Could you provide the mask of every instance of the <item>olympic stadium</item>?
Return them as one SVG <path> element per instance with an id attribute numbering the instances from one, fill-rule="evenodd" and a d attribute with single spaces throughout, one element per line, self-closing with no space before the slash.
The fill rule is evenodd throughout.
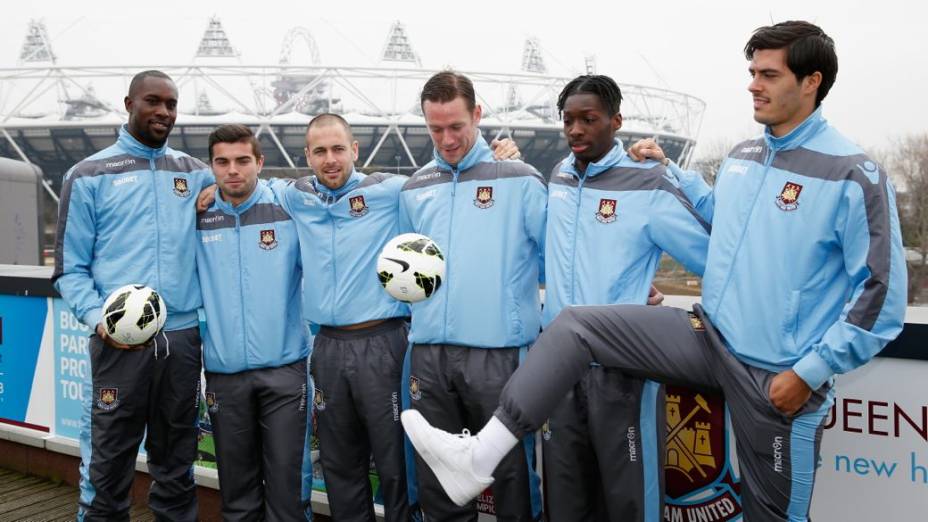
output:
<path id="1" fill-rule="evenodd" d="M 285 33 L 277 64 L 245 65 L 218 18 L 205 20 L 202 38 L 189 42 L 195 57 L 187 63 L 155 63 L 126 67 L 60 63 L 44 25 L 36 20 L 28 25 L 16 67 L 0 68 L 0 156 L 26 161 L 41 167 L 49 193 L 55 200 L 64 172 L 79 160 L 113 143 L 126 115 L 121 103 L 133 74 L 152 67 L 172 75 L 179 88 L 178 114 L 170 145 L 202 159 L 208 157 L 207 136 L 216 125 L 235 122 L 251 126 L 259 136 L 266 159 L 265 171 L 292 176 L 308 168 L 303 154 L 305 126 L 315 114 L 332 111 L 343 115 L 351 125 L 360 148 L 359 167 L 366 171 L 378 170 L 410 174 L 431 159 L 431 144 L 418 101 L 421 85 L 439 69 L 424 67 L 403 25 L 399 21 L 386 28 L 378 66 L 359 67 L 327 62 L 310 31 L 300 26 Z M 570 78 L 550 75 L 539 40 L 528 38 L 522 50 L 522 70 L 515 72 L 461 71 L 473 80 L 483 112 L 481 127 L 486 137 L 508 136 L 517 141 L 525 159 L 546 175 L 567 150 L 555 104 L 557 95 Z M 655 137 L 670 157 L 684 166 L 691 159 L 706 103 L 688 94 L 651 86 L 620 84 L 624 97 L 622 138 L 627 145 L 642 137 Z M 595 73 L 595 57 L 587 57 L 582 70 Z"/>

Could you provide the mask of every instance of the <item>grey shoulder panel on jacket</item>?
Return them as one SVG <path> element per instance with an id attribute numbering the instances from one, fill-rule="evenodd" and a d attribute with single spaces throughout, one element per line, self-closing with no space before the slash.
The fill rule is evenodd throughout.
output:
<path id="1" fill-rule="evenodd" d="M 176 156 L 166 155 L 160 158 L 156 162 L 156 169 L 171 172 L 187 173 L 199 170 L 208 170 L 210 167 L 200 160 L 185 154 L 181 154 Z"/>
<path id="2" fill-rule="evenodd" d="M 146 158 L 137 157 L 129 154 L 120 154 L 109 157 L 97 159 L 86 159 L 81 161 L 72 167 L 64 181 L 69 181 L 84 177 L 90 177 L 111 174 L 122 174 L 127 172 L 136 171 L 144 168 L 148 161 Z"/>
<path id="3" fill-rule="evenodd" d="M 475 165 L 471 168 L 461 173 L 459 177 L 459 182 L 472 181 L 479 181 L 499 179 L 521 178 L 532 178 L 547 186 L 547 182 L 541 174 L 532 166 L 521 161 L 493 161 L 491 162 L 482 162 Z"/>
<path id="4" fill-rule="evenodd" d="M 308 193 L 312 194 L 316 194 L 317 192 L 314 185 L 312 180 L 314 176 L 305 176 L 296 180 L 293 185 L 297 190 Z"/>
<path id="5" fill-rule="evenodd" d="M 664 186 L 666 170 L 662 165 L 657 164 L 649 168 L 617 166 L 590 178 L 585 181 L 584 187 L 602 190 L 619 191 L 661 190 Z"/>
<path id="6" fill-rule="evenodd" d="M 734 146 L 732 150 L 728 153 L 728 158 L 735 159 L 740 159 L 754 161 L 759 163 L 763 163 L 766 157 L 768 150 L 766 142 L 762 136 L 754 139 L 744 141 Z"/>
<path id="7" fill-rule="evenodd" d="M 405 176 L 398 174 L 379 172 L 374 173 L 370 174 L 359 184 L 359 188 L 366 187 L 382 183 L 390 179 L 399 177 L 406 178 Z"/>
<path id="8" fill-rule="evenodd" d="M 243 213 L 240 217 L 241 226 L 264 224 L 291 220 L 291 218 L 279 204 L 275 203 L 257 203 Z"/>
<path id="9" fill-rule="evenodd" d="M 413 190 L 441 184 L 453 181 L 453 177 L 451 172 L 441 170 L 436 164 L 432 163 L 424 167 L 412 175 L 403 185 L 402 191 Z"/>
<path id="10" fill-rule="evenodd" d="M 796 149 L 778 152 L 772 164 L 773 167 L 809 177 L 832 181 L 852 180 L 857 173 L 877 172 L 880 168 L 866 154 L 834 155 L 801 147 Z"/>
<path id="11" fill-rule="evenodd" d="M 197 217 L 196 226 L 197 230 L 214 230 L 235 227 L 235 221 L 234 217 L 218 210 L 212 209 L 214 210 L 208 210 L 198 214 Z"/>

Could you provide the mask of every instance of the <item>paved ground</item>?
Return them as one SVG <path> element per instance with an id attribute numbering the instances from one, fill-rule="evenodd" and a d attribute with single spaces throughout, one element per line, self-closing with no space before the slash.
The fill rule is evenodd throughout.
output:
<path id="1" fill-rule="evenodd" d="M 0 522 L 31 522 L 72 521 L 76 519 L 78 489 L 70 486 L 0 468 Z M 154 521 L 154 517 L 146 506 L 133 505 L 130 515 L 132 521 L 150 522 Z"/>

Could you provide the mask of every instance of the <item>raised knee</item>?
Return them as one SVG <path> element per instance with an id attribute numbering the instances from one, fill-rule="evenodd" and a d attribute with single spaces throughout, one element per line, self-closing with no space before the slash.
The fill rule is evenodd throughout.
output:
<path id="1" fill-rule="evenodd" d="M 547 330 L 552 330 L 556 332 L 566 332 L 575 330 L 582 321 L 582 317 L 583 313 L 582 308 L 573 306 L 567 306 L 560 312 L 552 323 L 548 326 Z"/>

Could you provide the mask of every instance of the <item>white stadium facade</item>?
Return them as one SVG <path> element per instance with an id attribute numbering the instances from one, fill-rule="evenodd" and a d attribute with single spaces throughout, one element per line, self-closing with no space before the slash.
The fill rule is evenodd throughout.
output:
<path id="1" fill-rule="evenodd" d="M 354 67 L 325 62 L 309 29 L 298 27 L 286 33 L 278 64 L 244 65 L 217 17 L 211 18 L 199 42 L 191 41 L 196 56 L 187 64 L 141 64 L 134 67 L 60 64 L 42 22 L 30 22 L 16 67 L 0 68 L 0 155 L 39 165 L 44 173 L 48 191 L 54 199 L 64 173 L 75 162 L 111 144 L 126 116 L 122 103 L 131 76 L 144 69 L 159 69 L 172 76 L 180 89 L 177 122 L 169 143 L 201 159 L 207 158 L 207 136 L 215 126 L 226 123 L 243 123 L 253 128 L 259 136 L 266 159 L 266 170 L 272 175 L 293 175 L 306 172 L 307 164 L 303 152 L 305 127 L 315 113 L 332 112 L 342 114 L 352 126 L 360 147 L 359 167 L 366 171 L 378 170 L 410 174 L 430 160 L 432 147 L 418 102 L 420 87 L 437 69 L 423 67 L 400 21 L 389 27 L 377 67 Z M 567 150 L 556 107 L 557 94 L 571 78 L 549 75 L 538 40 L 528 39 L 523 49 L 522 68 L 517 72 L 461 71 L 472 79 L 484 114 L 481 127 L 486 137 L 509 136 L 517 141 L 525 159 L 546 175 Z M 691 157 L 706 103 L 692 96 L 667 89 L 620 83 L 624 99 L 622 109 L 624 123 L 620 134 L 626 145 L 641 137 L 655 137 L 673 159 L 685 166 Z M 595 72 L 595 58 L 587 57 L 584 70 Z M 294 55 L 307 56 L 304 63 L 294 63 Z"/>

